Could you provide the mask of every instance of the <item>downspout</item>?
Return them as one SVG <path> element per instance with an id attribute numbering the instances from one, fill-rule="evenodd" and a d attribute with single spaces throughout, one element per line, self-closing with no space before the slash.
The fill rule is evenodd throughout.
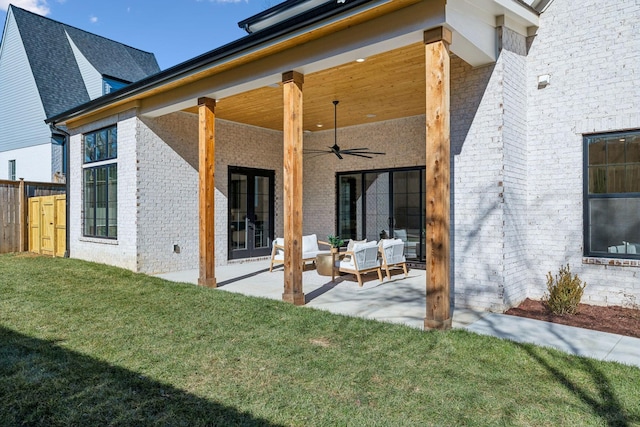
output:
<path id="1" fill-rule="evenodd" d="M 55 121 L 49 124 L 52 131 L 64 137 L 64 141 L 61 145 L 63 146 L 64 164 L 63 170 L 65 177 L 65 190 L 66 194 L 65 201 L 65 225 L 66 229 L 65 238 L 65 250 L 64 257 L 69 259 L 70 253 L 70 211 L 70 176 L 69 172 L 70 158 L 70 149 L 69 145 L 70 139 L 70 134 L 66 131 L 56 126 Z"/>

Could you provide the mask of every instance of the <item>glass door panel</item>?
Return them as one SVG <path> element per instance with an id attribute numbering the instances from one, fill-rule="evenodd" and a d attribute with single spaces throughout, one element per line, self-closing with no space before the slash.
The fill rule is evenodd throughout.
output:
<path id="1" fill-rule="evenodd" d="M 339 177 L 338 182 L 339 189 L 338 194 L 338 207 L 339 217 L 337 234 L 344 239 L 351 239 L 360 240 L 362 225 L 362 183 L 361 174 L 355 174 L 353 175 L 343 175 Z"/>
<path id="2" fill-rule="evenodd" d="M 254 248 L 268 248 L 270 243 L 269 236 L 273 235 L 270 224 L 272 223 L 271 212 L 272 208 L 270 204 L 271 197 L 270 184 L 270 178 L 263 176 L 255 176 L 255 183 L 254 206 L 254 221 L 255 225 L 254 230 Z"/>
<path id="3" fill-rule="evenodd" d="M 232 250 L 247 250 L 247 216 L 248 214 L 247 207 L 248 187 L 247 176 L 242 174 L 235 173 L 231 174 L 230 198 L 231 202 L 230 215 L 230 245 Z"/>
<path id="4" fill-rule="evenodd" d="M 393 213 L 392 217 L 393 225 L 393 231 L 392 236 L 400 239 L 405 242 L 405 257 L 409 260 L 417 260 L 419 257 L 419 245 L 421 238 L 422 209 L 421 204 L 421 174 L 419 170 L 413 170 L 411 171 L 396 171 L 392 172 L 392 184 L 393 194 L 392 201 Z"/>
<path id="5" fill-rule="evenodd" d="M 365 226 L 365 236 L 367 240 L 378 240 L 383 236 L 390 236 L 390 223 L 391 217 L 390 212 L 390 196 L 391 192 L 390 187 L 389 172 L 373 172 L 364 174 L 364 182 L 365 194 L 364 198 Z"/>

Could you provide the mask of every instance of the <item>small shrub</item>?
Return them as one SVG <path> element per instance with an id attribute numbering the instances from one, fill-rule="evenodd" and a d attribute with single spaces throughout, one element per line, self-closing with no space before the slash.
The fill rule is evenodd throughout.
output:
<path id="1" fill-rule="evenodd" d="M 552 313 L 560 315 L 569 314 L 576 314 L 586 285 L 575 273 L 572 277 L 568 263 L 566 267 L 561 267 L 558 274 L 554 278 L 549 271 L 547 275 L 547 286 L 548 294 L 545 294 L 543 300 Z"/>

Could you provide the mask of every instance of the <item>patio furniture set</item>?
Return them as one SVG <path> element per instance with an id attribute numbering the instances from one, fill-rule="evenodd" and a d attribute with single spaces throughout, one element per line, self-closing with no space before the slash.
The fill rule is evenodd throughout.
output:
<path id="1" fill-rule="evenodd" d="M 303 270 L 308 262 L 312 262 L 316 266 L 317 274 L 331 276 L 334 282 L 337 273 L 355 274 L 359 286 L 363 287 L 362 275 L 371 272 L 377 272 L 379 280 L 383 282 L 382 269 L 385 270 L 387 278 L 391 278 L 391 269 L 397 267 L 402 268 L 406 278 L 408 274 L 404 253 L 405 243 L 400 239 L 383 239 L 379 241 L 369 241 L 363 240 L 359 241 L 349 240 L 348 244 L 345 249 L 339 248 L 331 248 L 327 250 L 321 250 L 319 245 L 332 246 L 327 242 L 318 240 L 315 234 L 303 236 L 302 243 L 302 266 Z M 284 263 L 284 238 L 276 238 L 273 243 L 270 268 L 270 273 L 275 265 Z"/>

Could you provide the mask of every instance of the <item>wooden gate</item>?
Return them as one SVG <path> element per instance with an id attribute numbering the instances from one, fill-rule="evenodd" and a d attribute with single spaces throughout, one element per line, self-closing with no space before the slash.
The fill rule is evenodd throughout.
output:
<path id="1" fill-rule="evenodd" d="M 35 197 L 29 199 L 29 208 L 28 212 L 29 224 L 29 251 L 45 255 L 60 256 L 64 256 L 66 249 L 66 211 L 65 207 L 66 199 L 66 195 L 55 195 L 53 196 Z"/>

